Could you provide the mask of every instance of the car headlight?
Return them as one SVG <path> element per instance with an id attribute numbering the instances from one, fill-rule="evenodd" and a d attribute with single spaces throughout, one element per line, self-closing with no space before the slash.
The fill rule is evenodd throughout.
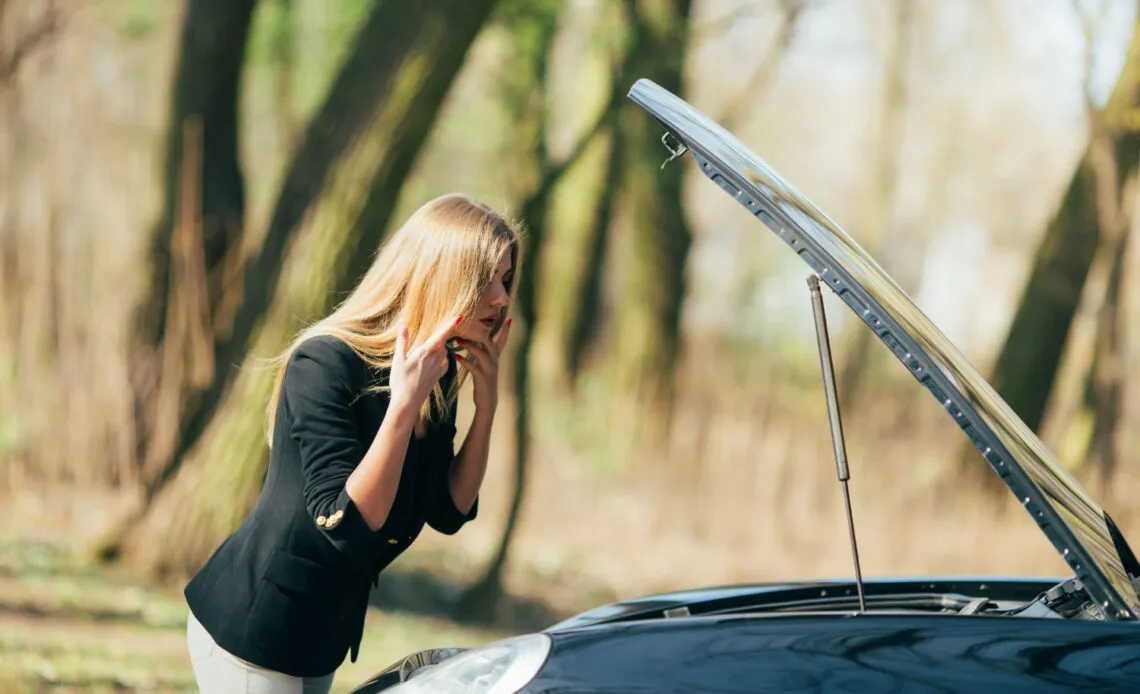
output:
<path id="1" fill-rule="evenodd" d="M 426 667 L 413 673 L 408 680 L 388 690 L 393 694 L 513 694 L 530 682 L 545 662 L 551 649 L 551 638 L 545 634 L 529 634 L 506 639 L 463 651 L 437 665 Z"/>

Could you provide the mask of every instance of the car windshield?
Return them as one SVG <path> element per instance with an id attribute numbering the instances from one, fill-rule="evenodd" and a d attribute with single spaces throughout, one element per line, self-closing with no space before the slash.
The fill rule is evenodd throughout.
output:
<path id="1" fill-rule="evenodd" d="M 1140 612 L 1140 598 L 1132 583 L 1135 561 L 1102 507 L 1060 463 L 970 363 L 895 282 L 849 235 L 730 133 L 673 94 L 648 80 L 639 80 L 628 95 L 666 128 L 666 144 L 677 153 L 691 152 L 703 172 L 787 242 L 854 311 L 870 327 L 953 418 L 1042 529 L 1109 619 L 1136 619 Z"/>

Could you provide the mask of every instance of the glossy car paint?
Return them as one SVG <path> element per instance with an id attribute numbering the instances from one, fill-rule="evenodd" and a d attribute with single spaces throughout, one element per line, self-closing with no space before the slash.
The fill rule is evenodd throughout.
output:
<path id="1" fill-rule="evenodd" d="M 632 622 L 558 632 L 549 660 L 532 683 L 521 690 L 526 694 L 692 693 L 843 692 L 1134 692 L 1140 690 L 1140 629 L 1129 623 L 1048 619 L 898 614 L 866 614 L 858 616 L 805 615 L 708 617 Z"/>

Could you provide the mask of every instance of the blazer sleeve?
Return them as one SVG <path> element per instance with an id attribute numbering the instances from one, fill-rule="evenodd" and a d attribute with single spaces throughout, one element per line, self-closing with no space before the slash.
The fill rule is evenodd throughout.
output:
<path id="1" fill-rule="evenodd" d="M 450 490 L 449 473 L 455 459 L 456 407 L 452 405 L 447 416 L 440 424 L 438 434 L 433 446 L 431 468 L 434 472 L 432 502 L 427 515 L 427 524 L 441 534 L 454 535 L 466 523 L 477 517 L 479 500 L 477 495 L 468 513 L 464 514 L 456 506 Z M 452 370 L 457 369 L 453 360 L 449 367 L 449 376 L 454 377 Z"/>
<path id="2" fill-rule="evenodd" d="M 357 419 L 351 405 L 359 390 L 353 387 L 353 355 L 330 342 L 337 339 L 317 337 L 304 341 L 291 356 L 282 384 L 282 396 L 289 413 L 290 436 L 299 448 L 302 472 L 304 504 L 312 521 L 335 548 L 353 558 L 364 558 L 376 538 L 346 491 L 346 481 L 366 454 L 367 446 L 360 436 Z"/>

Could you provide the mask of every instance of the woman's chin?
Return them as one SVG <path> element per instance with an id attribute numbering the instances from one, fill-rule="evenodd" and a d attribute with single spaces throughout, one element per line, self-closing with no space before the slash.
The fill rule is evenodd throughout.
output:
<path id="1" fill-rule="evenodd" d="M 474 342 L 482 342 L 488 339 L 493 329 L 493 326 L 486 326 L 480 324 L 468 326 L 468 329 L 458 336 L 462 339 Z"/>

